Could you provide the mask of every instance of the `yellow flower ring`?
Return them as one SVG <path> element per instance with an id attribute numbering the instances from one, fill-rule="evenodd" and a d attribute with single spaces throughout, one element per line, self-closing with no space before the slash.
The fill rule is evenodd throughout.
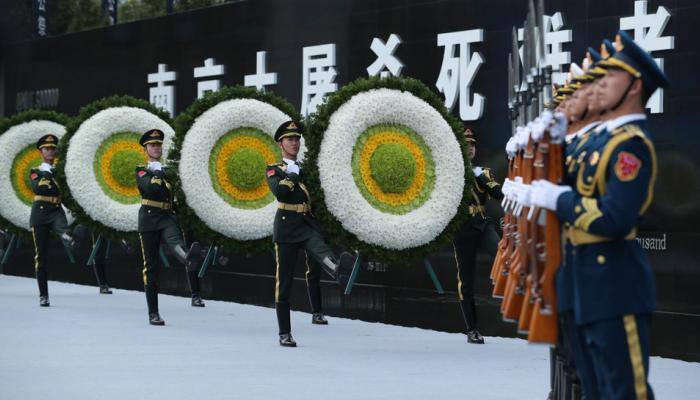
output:
<path id="1" fill-rule="evenodd" d="M 105 194 L 117 202 L 124 204 L 134 204 L 140 202 L 140 196 L 135 180 L 134 169 L 136 165 L 145 163 L 146 159 L 142 148 L 139 144 L 139 134 L 134 132 L 122 132 L 114 134 L 100 144 L 93 160 L 93 167 L 96 179 Z"/>
<path id="2" fill-rule="evenodd" d="M 132 237 L 138 228 L 138 211 L 140 207 L 140 196 L 136 183 L 135 168 L 146 163 L 145 151 L 138 143 L 142 133 L 152 129 L 160 129 L 164 134 L 162 153 L 165 158 L 172 144 L 174 133 L 166 113 L 143 100 L 123 96 L 100 99 L 82 108 L 79 115 L 64 140 L 68 144 L 62 151 L 63 160 L 58 165 L 59 183 L 65 183 L 64 204 L 76 215 L 79 222 L 100 234 L 119 237 Z M 61 170 L 65 179 L 60 180 Z"/>
<path id="3" fill-rule="evenodd" d="M 255 209 L 263 207 L 273 201 L 274 197 L 270 191 L 265 178 L 265 166 L 281 159 L 281 153 L 271 137 L 267 134 L 255 128 L 238 128 L 227 133 L 220 138 L 215 145 L 210 157 L 209 166 L 210 176 L 215 190 L 225 201 L 236 207 L 246 209 Z"/>
<path id="4" fill-rule="evenodd" d="M 431 152 L 420 137 L 408 127 L 398 125 L 380 124 L 370 128 L 361 134 L 353 150 L 352 166 L 355 183 L 363 196 L 371 205 L 380 210 L 394 214 L 404 214 L 423 205 L 434 187 L 434 165 Z M 392 149 L 384 155 L 381 154 L 382 149 Z"/>
<path id="5" fill-rule="evenodd" d="M 70 117 L 50 111 L 38 110 L 28 110 L 0 120 L 0 227 L 15 233 L 24 235 L 31 229 L 29 222 L 34 194 L 31 188 L 30 180 L 31 170 L 39 167 L 43 160 L 35 146 L 38 139 L 47 134 L 56 135 L 59 139 L 63 137 L 66 131 L 65 126 L 70 123 Z M 67 217 L 70 223 L 72 217 L 69 213 Z"/>
<path id="6" fill-rule="evenodd" d="M 30 170 L 40 165 L 43 161 L 39 153 L 34 145 L 28 145 L 25 149 L 20 152 L 15 158 L 12 165 L 11 175 L 12 179 L 12 185 L 19 199 L 26 205 L 31 206 L 34 194 L 30 185 Z"/>

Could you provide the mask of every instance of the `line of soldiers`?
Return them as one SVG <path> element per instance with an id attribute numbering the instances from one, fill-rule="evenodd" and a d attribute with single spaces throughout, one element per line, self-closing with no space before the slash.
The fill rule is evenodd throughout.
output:
<path id="1" fill-rule="evenodd" d="M 312 324 L 328 325 L 323 312 L 320 281 L 323 270 L 339 283 L 345 283 L 349 275 L 353 259 L 345 252 L 342 257 L 336 256 L 325 241 L 312 211 L 310 195 L 305 185 L 303 169 L 297 159 L 303 127 L 297 122 L 287 121 L 280 126 L 273 137 L 280 147 L 283 158 L 281 162 L 267 166 L 266 177 L 271 191 L 278 200 L 278 209 L 274 220 L 273 237 L 276 267 L 275 300 L 280 345 L 288 347 L 297 346 L 291 334 L 289 297 L 299 250 L 303 250 L 306 261 L 306 282 L 312 313 Z M 142 274 L 148 309 L 149 324 L 165 325 L 158 308 L 158 263 L 161 244 L 167 245 L 175 256 L 185 267 L 192 298 L 192 306 L 203 307 L 197 274 L 202 253 L 199 242 L 194 241 L 187 247 L 174 210 L 174 200 L 168 176 L 173 172 L 160 163 L 164 133 L 154 128 L 143 134 L 140 141 L 148 160 L 147 164 L 137 166 L 135 172 L 137 185 L 142 198 L 138 219 L 138 230 L 144 265 Z M 475 267 L 477 250 L 484 249 L 493 256 L 498 240 L 498 235 L 490 218 L 486 216 L 484 203 L 490 197 L 501 198 L 500 187 L 488 168 L 475 167 L 476 185 L 468 201 L 470 218 L 460 229 L 453 242 L 458 273 L 458 293 L 470 343 L 484 343 L 478 330 L 474 294 Z M 53 161 L 56 153 L 58 140 L 54 135 L 46 135 L 36 144 L 45 160 L 41 167 L 31 172 L 32 187 L 35 193 L 31 224 L 35 233 L 37 274 L 40 290 L 40 305 L 49 306 L 46 274 L 46 254 L 50 230 L 58 233 L 67 245 L 75 246 L 75 239 L 71 236 L 60 201 L 60 189 L 53 176 Z M 104 269 L 106 246 L 98 247 L 94 267 L 101 293 L 110 293 Z M 465 129 L 465 137 L 469 145 L 469 155 L 472 160 L 476 150 L 476 141 L 472 129 Z"/>
<path id="2" fill-rule="evenodd" d="M 648 382 L 650 318 L 655 308 L 654 278 L 648 258 L 636 240 L 636 227 L 651 204 L 657 169 L 656 155 L 644 109 L 647 101 L 657 88 L 669 86 L 669 80 L 647 52 L 642 49 L 624 31 L 619 31 L 614 44 L 606 39 L 598 52 L 590 47 L 582 68 L 572 64 L 570 82 L 557 90 L 556 111 L 564 113 L 569 121 L 563 185 L 541 180 L 532 182 L 531 205 L 554 211 L 563 225 L 565 257 L 556 277 L 557 301 L 561 339 L 555 357 L 564 366 L 565 374 L 579 378 L 585 399 L 653 399 L 653 392 Z M 551 399 L 581 398 L 576 388 L 577 379 L 570 379 L 568 384 L 556 384 Z"/>

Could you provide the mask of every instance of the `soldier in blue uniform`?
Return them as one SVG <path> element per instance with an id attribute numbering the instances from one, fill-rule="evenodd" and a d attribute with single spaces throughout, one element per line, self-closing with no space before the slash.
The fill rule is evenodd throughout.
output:
<path id="1" fill-rule="evenodd" d="M 658 87 L 667 87 L 670 82 L 651 57 L 621 30 L 616 37 L 615 54 L 597 64 L 608 71 L 596 84 L 596 100 L 605 112 L 605 127 L 592 139 L 581 159 L 575 185 L 557 185 L 544 181 L 533 182 L 532 201 L 534 205 L 556 211 L 560 221 L 569 224 L 564 233 L 572 246 L 568 259 L 573 275 L 573 309 L 577 332 L 585 343 L 583 354 L 591 364 L 595 375 L 598 396 L 605 399 L 653 399 L 653 393 L 648 383 L 650 318 L 655 308 L 655 289 L 653 273 L 648 259 L 636 239 L 636 227 L 651 203 L 657 168 L 655 149 L 651 141 L 644 110 L 647 100 Z M 584 393 L 589 399 L 595 388 L 584 387 Z"/>
<path id="2" fill-rule="evenodd" d="M 137 185 L 142 198 L 138 218 L 138 229 L 144 264 L 143 273 L 143 279 L 148 308 L 149 321 L 150 325 L 161 325 L 165 324 L 158 311 L 158 273 L 159 253 L 161 244 L 166 244 L 172 251 L 178 260 L 186 266 L 188 281 L 192 295 L 192 305 L 201 307 L 201 300 L 196 269 L 201 259 L 201 248 L 198 242 L 193 242 L 189 249 L 185 251 L 185 243 L 173 209 L 173 196 L 170 184 L 167 180 L 169 172 L 160 162 L 164 133 L 156 128 L 144 133 L 140 139 L 140 144 L 144 147 L 148 160 L 148 165 L 138 165 L 135 171 Z"/>
<path id="3" fill-rule="evenodd" d="M 457 291 L 463 316 L 467 329 L 467 343 L 483 344 L 484 340 L 478 330 L 476 308 L 474 300 L 474 286 L 477 254 L 478 250 L 485 251 L 491 258 L 495 257 L 500 238 L 490 217 L 486 215 L 485 203 L 490 197 L 498 200 L 502 199 L 501 185 L 495 180 L 489 168 L 475 166 L 473 170 L 475 177 L 475 185 L 471 192 L 468 209 L 469 218 L 456 232 L 453 241 L 453 245 L 457 270 Z M 469 127 L 464 130 L 464 136 L 468 146 L 468 156 L 470 161 L 474 159 L 476 152 L 476 139 L 474 133 Z"/>
<path id="4" fill-rule="evenodd" d="M 312 212 L 312 200 L 304 182 L 304 176 L 301 165 L 297 159 L 302 131 L 299 122 L 287 121 L 277 129 L 274 138 L 281 148 L 283 158 L 282 162 L 270 165 L 266 169 L 267 182 L 271 191 L 278 201 L 278 209 L 274 220 L 273 233 L 276 267 L 275 302 L 279 331 L 279 344 L 285 347 L 296 347 L 296 343 L 291 335 L 290 308 L 289 300 L 295 267 L 299 250 L 304 250 L 307 268 L 307 287 L 312 309 L 312 322 L 316 324 L 327 324 L 321 308 L 320 275 L 321 268 L 338 281 L 349 271 L 346 265 L 341 266 L 337 258 L 324 240 L 317 222 Z"/>
<path id="5" fill-rule="evenodd" d="M 588 141 L 602 123 L 601 116 L 602 109 L 594 98 L 595 82 L 607 72 L 595 64 L 601 60 L 602 56 L 590 47 L 583 64 L 584 68 L 574 75 L 560 99 L 565 103 L 558 111 L 564 111 L 569 122 L 567 135 L 565 139 L 565 153 L 564 184 L 575 185 L 580 163 L 585 155 Z M 557 271 L 556 282 L 558 318 L 560 329 L 560 342 L 556 349 L 557 357 L 564 365 L 563 385 L 566 398 L 580 398 L 581 384 L 596 391 L 587 394 L 589 399 L 598 398 L 595 374 L 590 361 L 584 356 L 585 342 L 577 333 L 573 310 L 573 278 L 572 265 L 573 246 L 570 241 L 565 241 L 565 260 Z M 604 54 L 608 55 L 606 48 L 612 49 L 612 43 L 607 40 L 601 45 Z M 567 223 L 564 229 L 570 228 Z M 572 66 L 569 71 L 575 70 Z"/>
<path id="6" fill-rule="evenodd" d="M 56 135 L 48 134 L 40 138 L 36 145 L 41 154 L 43 161 L 39 167 L 30 170 L 30 183 L 34 196 L 30 217 L 30 223 L 35 249 L 35 271 L 40 294 L 40 307 L 50 307 L 47 278 L 47 265 L 49 236 L 52 231 L 58 235 L 66 246 L 72 249 L 75 245 L 75 241 L 70 233 L 65 213 L 61 205 L 60 188 L 55 179 L 53 165 L 57 152 L 58 139 Z"/>

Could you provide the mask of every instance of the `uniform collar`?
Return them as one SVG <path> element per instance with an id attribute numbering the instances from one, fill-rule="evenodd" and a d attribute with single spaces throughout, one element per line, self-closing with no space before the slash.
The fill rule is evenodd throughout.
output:
<path id="1" fill-rule="evenodd" d="M 45 162 L 42 162 L 39 168 L 41 170 L 51 172 L 53 171 L 53 165 L 50 164 Z"/>
<path id="2" fill-rule="evenodd" d="M 301 164 L 297 161 L 299 160 L 293 160 L 285 158 L 283 158 L 283 162 L 284 162 L 288 165 L 295 164 L 299 165 Z"/>
<path id="3" fill-rule="evenodd" d="M 601 121 L 595 121 L 588 124 L 581 129 L 574 133 L 575 136 L 578 137 L 582 136 L 584 134 L 600 124 L 601 124 Z"/>
<path id="4" fill-rule="evenodd" d="M 606 129 L 610 132 L 620 127 L 633 121 L 642 120 L 646 120 L 647 118 L 646 114 L 642 113 L 632 113 L 634 114 L 629 114 L 621 116 L 607 122 L 606 125 Z"/>

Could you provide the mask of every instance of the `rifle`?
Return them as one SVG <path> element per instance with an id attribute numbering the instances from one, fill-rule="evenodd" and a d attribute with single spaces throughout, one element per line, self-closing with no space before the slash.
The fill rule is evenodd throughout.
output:
<path id="1" fill-rule="evenodd" d="M 561 245 L 560 224 L 554 212 L 545 210 L 544 251 L 539 254 L 544 262 L 543 268 L 538 280 L 532 291 L 535 305 L 531 311 L 531 320 L 528 341 L 532 343 L 546 343 L 554 346 L 558 340 L 555 277 L 562 260 L 561 253 Z M 547 143 L 548 151 L 546 170 L 546 179 L 559 185 L 563 179 L 563 141 L 562 132 L 552 135 L 550 121 L 545 121 L 546 128 L 543 138 Z M 540 54 L 541 60 L 544 60 L 544 0 L 538 0 L 537 17 L 540 22 L 539 32 Z M 551 86 L 551 66 L 547 65 L 542 68 L 544 101 L 548 104 L 552 99 Z"/>

